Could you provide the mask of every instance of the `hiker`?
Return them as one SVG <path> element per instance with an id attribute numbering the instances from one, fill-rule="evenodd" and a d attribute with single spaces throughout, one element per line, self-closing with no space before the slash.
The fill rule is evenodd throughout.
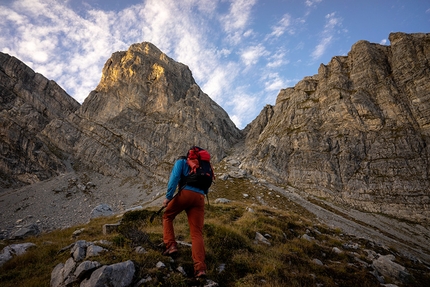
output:
<path id="1" fill-rule="evenodd" d="M 194 155 L 200 159 L 192 159 L 192 155 L 204 151 L 210 159 L 209 153 L 198 147 L 193 146 L 188 152 L 187 157 L 181 157 L 175 162 L 170 175 L 167 189 L 166 198 L 163 203 L 166 209 L 163 215 L 163 239 L 166 249 L 162 254 L 167 256 L 174 255 L 178 250 L 173 225 L 173 221 L 178 214 L 185 210 L 187 215 L 192 244 L 192 257 L 194 264 L 194 272 L 196 277 L 206 277 L 205 250 L 203 236 L 204 215 L 205 195 L 207 193 L 213 177 L 213 171 L 210 165 L 210 172 L 205 172 L 206 174 L 210 173 L 210 184 L 201 184 L 197 183 L 202 179 L 191 178 L 190 172 L 196 168 L 195 164 L 202 163 L 200 155 Z M 177 185 L 179 188 L 178 194 L 174 196 Z"/>

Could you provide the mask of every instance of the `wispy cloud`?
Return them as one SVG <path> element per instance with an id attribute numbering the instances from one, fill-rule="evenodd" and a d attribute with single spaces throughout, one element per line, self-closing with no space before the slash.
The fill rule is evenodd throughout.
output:
<path id="1" fill-rule="evenodd" d="M 315 60 L 319 59 L 325 52 L 327 49 L 332 43 L 334 39 L 334 36 L 337 31 L 336 30 L 337 27 L 341 26 L 342 20 L 340 17 L 336 17 L 336 13 L 335 12 L 325 15 L 326 23 L 320 37 L 321 38 L 311 55 L 312 59 Z"/>
<path id="2" fill-rule="evenodd" d="M 235 96 L 227 105 L 233 107 L 232 111 L 230 115 L 231 119 L 239 126 L 243 126 L 243 125 L 248 123 L 243 121 L 248 118 L 243 115 L 250 114 L 254 114 L 260 110 L 259 105 L 257 105 L 259 99 L 255 96 L 250 95 L 245 91 L 246 89 L 242 87 L 238 87 L 240 88 L 235 89 Z"/>
<path id="3" fill-rule="evenodd" d="M 278 73 L 270 73 L 263 77 L 263 78 L 265 86 L 265 91 L 269 91 L 269 92 L 273 91 L 277 91 L 277 92 L 281 89 L 285 87 L 285 82 L 283 81 Z"/>
<path id="4" fill-rule="evenodd" d="M 220 22 L 221 22 L 224 30 L 227 34 L 227 38 L 232 44 L 237 44 L 241 41 L 244 36 L 245 32 L 249 35 L 250 32 L 248 28 L 250 24 L 252 8 L 256 4 L 256 0 L 232 0 L 228 14 L 224 15 L 220 18 Z"/>
<path id="5" fill-rule="evenodd" d="M 286 53 L 282 47 L 275 52 L 275 53 L 270 56 L 269 56 L 267 65 L 265 66 L 268 68 L 276 68 L 280 67 L 289 63 L 289 60 L 285 58 L 287 57 Z"/>
<path id="6" fill-rule="evenodd" d="M 311 7 L 315 6 L 317 4 L 322 2 L 322 0 L 306 0 L 305 3 L 306 6 Z"/>
<path id="7" fill-rule="evenodd" d="M 256 64 L 260 58 L 266 55 L 268 55 L 268 53 L 265 48 L 262 44 L 258 44 L 260 45 L 252 46 L 248 47 L 241 52 L 241 58 L 243 62 L 247 68 Z"/>
<path id="8" fill-rule="evenodd" d="M 279 37 L 285 33 L 286 32 L 288 32 L 290 34 L 294 34 L 294 30 L 291 28 L 292 22 L 292 18 L 289 14 L 285 14 L 281 20 L 273 27 L 272 26 L 272 31 L 269 36 L 270 37 Z"/>
<path id="9" fill-rule="evenodd" d="M 112 37 L 110 31 L 117 15 L 98 11 L 89 11 L 87 19 L 80 17 L 71 9 L 56 1 L 50 0 L 43 1 L 37 0 L 14 1 L 11 8 L 1 7 L 2 12 L 12 16 L 3 18 L 0 24 L 2 32 L 0 36 L 0 46 L 3 52 L 18 56 L 35 70 L 56 81 L 79 101 L 83 100 L 94 87 L 100 78 L 101 67 L 113 51 L 127 47 L 123 42 Z M 9 41 L 12 36 L 15 41 Z"/>
<path id="10" fill-rule="evenodd" d="M 78 15 L 66 2 L 51 0 L 16 0 L 9 6 L 0 5 L 0 31 L 0 51 L 14 55 L 38 72 L 55 81 L 77 100 L 81 103 L 97 85 L 100 80 L 102 67 L 114 51 L 127 50 L 131 44 L 146 41 L 151 42 L 172 58 L 189 66 L 202 90 L 219 103 L 226 103 L 243 106 L 242 101 L 247 102 L 247 92 L 235 93 L 233 86 L 240 71 L 256 64 L 264 51 L 262 46 L 244 48 L 242 40 L 255 36 L 251 24 L 252 10 L 257 0 L 231 0 L 226 14 L 218 14 L 217 9 L 222 2 L 210 0 L 191 0 L 187 1 L 165 0 L 147 0 L 117 12 L 105 11 L 87 5 L 86 10 Z M 237 125 L 243 121 L 245 109 L 233 107 Z M 221 39 L 228 38 L 222 46 L 215 46 L 215 38 Z M 231 52 L 238 48 L 238 44 L 243 50 L 241 55 Z M 212 26 L 215 21 L 219 26 Z M 238 60 L 234 60 L 235 54 Z"/>

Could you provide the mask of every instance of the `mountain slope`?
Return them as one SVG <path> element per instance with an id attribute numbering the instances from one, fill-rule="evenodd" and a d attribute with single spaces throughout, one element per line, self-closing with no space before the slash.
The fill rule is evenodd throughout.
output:
<path id="1" fill-rule="evenodd" d="M 392 33 L 389 38 L 392 45 L 386 46 L 360 41 L 353 45 L 347 56 L 335 57 L 326 65 L 321 65 L 317 75 L 305 78 L 294 87 L 285 89 L 279 93 L 275 106 L 269 106 L 245 129 L 247 133 L 242 166 L 257 176 L 262 176 L 283 184 L 292 186 L 313 195 L 370 212 L 381 213 L 399 218 L 427 223 L 430 217 L 430 179 L 429 175 L 430 117 L 430 34 L 414 34 Z"/>
<path id="2" fill-rule="evenodd" d="M 41 131 L 53 120 L 65 118 L 79 108 L 79 104 L 54 82 L 47 79 L 42 75 L 35 72 L 19 60 L 4 53 L 0 53 L 0 159 L 0 190 L 4 188 L 17 187 L 23 184 L 30 184 L 53 177 L 66 170 L 66 165 L 55 153 L 49 142 L 45 142 L 40 136 Z"/>
<path id="3" fill-rule="evenodd" d="M 184 153 L 192 145 L 199 145 L 210 150 L 215 162 L 224 157 L 228 149 L 241 138 L 241 132 L 237 129 L 224 110 L 208 97 L 196 84 L 188 67 L 171 59 L 150 43 L 133 44 L 128 51 L 114 53 L 104 66 L 102 78 L 97 88 L 91 92 L 78 111 L 66 120 L 57 120 L 50 123 L 42 133 L 58 148 L 74 155 L 76 168 L 95 170 L 106 175 L 125 178 L 138 176 L 141 180 L 160 174 L 163 176 L 176 158 Z"/>

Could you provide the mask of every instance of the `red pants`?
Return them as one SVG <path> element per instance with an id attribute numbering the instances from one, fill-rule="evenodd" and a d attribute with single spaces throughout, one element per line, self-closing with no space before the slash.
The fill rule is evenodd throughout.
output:
<path id="1" fill-rule="evenodd" d="M 196 272 L 202 270 L 206 271 L 205 256 L 205 251 L 203 237 L 204 213 L 204 195 L 196 192 L 184 189 L 168 203 L 163 216 L 163 240 L 167 248 L 177 244 L 175 237 L 173 225 L 173 221 L 178 214 L 184 210 L 186 211 L 189 225 L 192 244 L 192 257 L 194 264 L 194 269 Z"/>

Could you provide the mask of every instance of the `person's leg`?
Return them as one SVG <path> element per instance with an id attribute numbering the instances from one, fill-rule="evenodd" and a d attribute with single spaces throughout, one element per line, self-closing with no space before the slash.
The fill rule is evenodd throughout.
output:
<path id="1" fill-rule="evenodd" d="M 196 275 L 200 271 L 206 271 L 205 256 L 205 250 L 203 237 L 204 215 L 204 196 L 200 194 L 194 192 L 193 196 L 192 205 L 186 210 L 190 229 L 190 233 L 192 242 L 192 257 L 194 264 L 194 268 Z"/>
<path id="2" fill-rule="evenodd" d="M 175 238 L 175 234 L 173 225 L 173 221 L 177 215 L 185 209 L 183 192 L 181 190 L 181 193 L 175 196 L 168 204 L 163 215 L 163 241 L 167 250 L 172 247 L 176 247 L 177 243 Z"/>

